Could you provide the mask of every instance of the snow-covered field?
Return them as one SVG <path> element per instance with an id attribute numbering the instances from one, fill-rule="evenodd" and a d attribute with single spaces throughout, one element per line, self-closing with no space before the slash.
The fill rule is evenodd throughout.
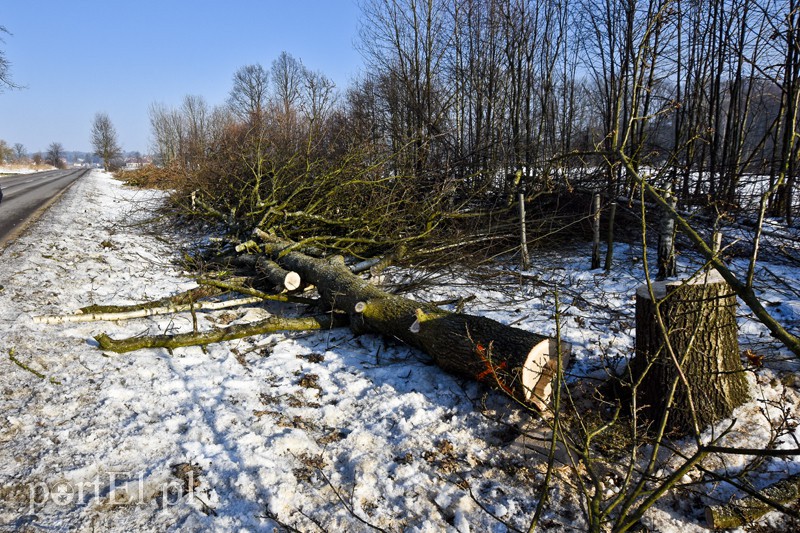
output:
<path id="1" fill-rule="evenodd" d="M 26 174 L 56 169 L 49 165 L 42 165 L 36 166 L 28 164 L 18 164 L 8 164 L 0 165 L 0 175 L 7 174 Z"/>
<path id="2" fill-rule="evenodd" d="M 285 523 L 301 531 L 491 531 L 526 530 L 537 504 L 545 470 L 544 457 L 514 441 L 515 424 L 529 432 L 541 431 L 527 413 L 483 386 L 446 375 L 416 351 L 372 335 L 356 337 L 347 330 L 269 335 L 201 348 L 140 351 L 122 355 L 101 352 L 92 337 L 103 331 L 114 337 L 192 330 L 190 314 L 125 321 L 49 325 L 34 323 L 33 316 L 68 313 L 89 304 L 125 304 L 165 297 L 195 285 L 173 262 L 182 244 L 177 236 L 157 236 L 147 230 L 161 193 L 131 189 L 95 170 L 73 186 L 57 205 L 0 255 L 0 499 L 0 529 L 12 531 L 283 531 Z M 558 288 L 563 337 L 574 345 L 572 380 L 599 375 L 604 364 L 624 361 L 633 351 L 633 293 L 643 279 L 641 252 L 618 244 L 613 272 L 586 271 L 588 248 L 538 256 L 530 273 L 498 268 L 480 285 L 464 273 L 453 273 L 413 296 L 433 300 L 474 295 L 465 310 L 547 335 L 555 332 L 555 295 Z M 765 366 L 747 374 L 754 400 L 736 410 L 737 423 L 724 444 L 760 449 L 769 439 L 775 420 L 783 420 L 788 430 L 778 438 L 777 448 L 799 448 L 797 427 L 799 377 L 789 355 L 766 342 L 766 332 L 740 309 L 741 346 L 766 354 Z M 703 531 L 702 506 L 739 494 L 726 483 L 714 483 L 695 469 L 642 520 L 652 531 Z M 549 502 L 540 524 L 542 530 L 585 530 L 583 504 L 566 468 L 560 468 L 548 492 Z M 795 329 L 800 319 L 799 267 L 771 265 L 769 272 L 778 278 L 764 297 L 784 322 Z M 245 309 L 198 313 L 200 328 L 260 319 L 274 307 L 252 306 Z M 800 471 L 800 456 L 768 459 L 754 471 L 758 486 Z M 736 473 L 747 463 L 747 456 L 724 456 L 705 463 L 719 473 Z M 678 463 L 675 456 L 663 456 L 662 476 Z M 613 468 L 609 468 L 607 491 L 615 493 Z M 393 272 L 395 280 L 415 273 Z M 768 520 L 780 527 L 776 512 Z"/>

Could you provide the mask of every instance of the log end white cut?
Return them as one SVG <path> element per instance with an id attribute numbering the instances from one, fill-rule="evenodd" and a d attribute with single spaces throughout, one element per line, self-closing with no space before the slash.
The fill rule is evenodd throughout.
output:
<path id="1" fill-rule="evenodd" d="M 297 272 L 291 271 L 286 274 L 284 281 L 284 286 L 287 291 L 293 291 L 299 289 L 301 285 L 301 277 Z"/>
<path id="2" fill-rule="evenodd" d="M 552 380 L 556 373 L 558 365 L 558 342 L 554 339 L 546 339 L 533 347 L 526 358 L 521 374 L 521 378 L 526 401 L 542 411 L 546 410 L 552 394 Z M 561 341 L 562 370 L 567 365 L 571 351 L 571 344 Z"/>
<path id="3" fill-rule="evenodd" d="M 716 269 L 702 270 L 687 280 L 675 280 L 655 281 L 651 283 L 652 289 L 652 293 L 656 299 L 660 300 L 666 297 L 668 292 L 684 284 L 689 285 L 708 284 L 725 283 L 724 279 Z M 637 297 L 649 300 L 651 299 L 651 294 L 647 284 L 643 284 L 638 287 L 636 292 Z"/>

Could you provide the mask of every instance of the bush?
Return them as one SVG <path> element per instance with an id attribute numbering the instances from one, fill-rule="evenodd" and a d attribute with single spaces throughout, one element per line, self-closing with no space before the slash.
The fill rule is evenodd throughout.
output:
<path id="1" fill-rule="evenodd" d="M 160 167 L 153 165 L 148 165 L 141 168 L 133 170 L 119 170 L 114 173 L 116 177 L 131 186 L 143 188 L 148 188 L 164 190 L 176 190 L 185 180 L 185 174 L 183 170 L 175 164 L 168 167 Z"/>

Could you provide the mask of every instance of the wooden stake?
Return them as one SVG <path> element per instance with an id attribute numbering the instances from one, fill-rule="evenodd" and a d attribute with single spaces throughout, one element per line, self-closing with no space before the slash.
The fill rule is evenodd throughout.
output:
<path id="1" fill-rule="evenodd" d="M 610 202 L 610 210 L 608 222 L 608 229 L 606 243 L 607 245 L 604 269 L 607 273 L 611 270 L 613 261 L 614 243 L 614 228 L 616 213 L 616 209 L 617 205 L 616 202 Z"/>
<path id="2" fill-rule="evenodd" d="M 593 197 L 592 212 L 593 244 L 591 262 L 591 269 L 596 269 L 600 267 L 600 204 L 601 198 L 599 193 L 596 193 Z"/>

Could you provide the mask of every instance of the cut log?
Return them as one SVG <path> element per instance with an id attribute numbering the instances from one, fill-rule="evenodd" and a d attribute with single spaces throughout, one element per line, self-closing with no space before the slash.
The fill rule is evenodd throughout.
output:
<path id="1" fill-rule="evenodd" d="M 287 271 L 263 255 L 257 255 L 254 253 L 246 253 L 232 258 L 232 263 L 237 266 L 259 274 L 254 276 L 251 282 L 253 286 L 264 291 L 271 291 L 275 289 L 280 291 L 295 292 L 303 286 L 301 278 L 296 272 Z M 238 245 L 236 250 L 252 250 L 253 246 Z"/>
<path id="2" fill-rule="evenodd" d="M 636 295 L 636 353 L 631 365 L 631 376 L 634 383 L 641 380 L 636 390 L 638 404 L 646 418 L 657 421 L 668 410 L 668 427 L 676 434 L 691 433 L 730 415 L 734 408 L 748 400 L 748 388 L 740 358 L 738 346 L 736 316 L 736 297 L 727 284 L 715 270 L 701 272 L 688 281 L 654 282 L 652 286 L 654 302 L 647 285 L 640 286 Z M 674 385 L 676 390 L 670 404 L 669 397 Z M 657 307 L 663 322 L 663 329 L 659 324 Z"/>
<path id="3" fill-rule="evenodd" d="M 264 276 L 268 283 L 281 290 L 294 291 L 301 287 L 301 276 L 296 272 L 285 270 L 274 262 L 263 257 L 260 257 L 256 263 L 256 269 L 258 273 Z"/>
<path id="4" fill-rule="evenodd" d="M 759 491 L 761 498 L 751 495 L 723 505 L 706 507 L 705 514 L 708 526 L 713 529 L 731 529 L 743 526 L 758 519 L 768 512 L 776 509 L 778 505 L 788 505 L 796 503 L 800 498 L 800 474 L 796 474 L 779 481 Z"/>
<path id="5" fill-rule="evenodd" d="M 386 293 L 352 273 L 341 260 L 328 260 L 311 257 L 295 251 L 285 252 L 287 244 L 262 233 L 266 243 L 265 250 L 284 269 L 298 272 L 303 279 L 317 287 L 322 303 L 331 309 L 349 313 L 351 327 L 356 333 L 373 332 L 396 338 L 427 353 L 438 366 L 452 373 L 486 382 L 525 403 L 544 409 L 549 401 L 551 392 L 550 383 L 558 363 L 558 356 L 562 356 L 562 367 L 566 365 L 569 353 L 568 343 L 561 343 L 561 350 L 554 339 L 509 326 L 488 318 L 449 312 L 428 304 Z"/>

